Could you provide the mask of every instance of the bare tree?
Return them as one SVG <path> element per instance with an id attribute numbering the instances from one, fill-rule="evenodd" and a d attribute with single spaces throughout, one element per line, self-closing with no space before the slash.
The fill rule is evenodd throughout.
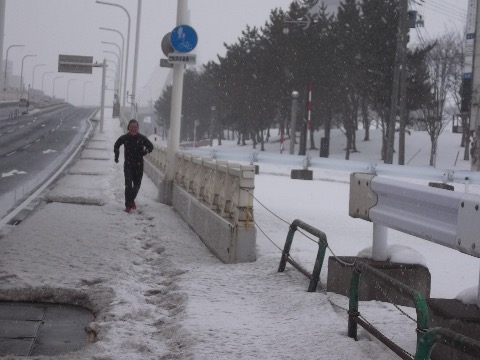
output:
<path id="1" fill-rule="evenodd" d="M 422 121 L 424 121 L 431 141 L 430 166 L 435 166 L 438 138 L 443 131 L 449 119 L 449 116 L 446 111 L 446 102 L 448 97 L 454 93 L 457 87 L 456 68 L 458 61 L 458 56 L 456 52 L 457 47 L 457 39 L 455 35 L 451 33 L 447 33 L 437 40 L 427 57 L 428 66 L 430 77 L 431 91 L 425 105 L 422 110 L 423 117 Z"/>

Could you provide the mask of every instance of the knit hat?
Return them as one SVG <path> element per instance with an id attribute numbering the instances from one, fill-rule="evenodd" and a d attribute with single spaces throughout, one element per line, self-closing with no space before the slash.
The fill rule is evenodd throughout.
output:
<path id="1" fill-rule="evenodd" d="M 130 124 L 135 123 L 137 124 L 137 127 L 139 127 L 139 124 L 137 120 L 135 119 L 131 119 L 128 124 L 127 129 L 128 130 L 129 130 Z"/>

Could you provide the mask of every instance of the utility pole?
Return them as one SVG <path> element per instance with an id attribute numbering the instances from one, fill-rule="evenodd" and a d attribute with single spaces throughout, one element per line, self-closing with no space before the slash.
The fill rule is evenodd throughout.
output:
<path id="1" fill-rule="evenodd" d="M 4 54 L 3 49 L 4 51 L 4 34 L 5 20 L 5 16 L 6 0 L 0 0 L 0 72 L 4 65 L 6 70 L 7 63 L 3 64 Z M 3 83 L 1 88 L 6 88 L 5 84 Z M 5 82 L 5 78 L 2 81 Z"/>
<path id="2" fill-rule="evenodd" d="M 478 37 L 475 35 L 480 33 L 480 7 L 477 2 L 475 25 L 475 34 L 473 57 L 473 76 L 472 87 L 473 91 L 472 98 L 472 102 L 470 110 L 470 132 L 474 135 L 471 151 L 471 171 L 480 171 L 480 113 L 479 109 L 480 101 L 480 45 Z"/>
<path id="3" fill-rule="evenodd" d="M 402 111 L 398 113 L 399 107 L 399 97 L 401 78 L 401 72 L 406 72 L 406 41 L 408 33 L 407 20 L 408 4 L 408 0 L 399 0 L 398 8 L 399 18 L 399 24 L 397 32 L 397 46 L 395 60 L 393 79 L 393 85 L 390 110 L 390 117 L 387 132 L 387 140 L 386 153 L 384 162 L 387 164 L 393 164 L 393 158 L 395 138 L 395 127 L 397 118 L 397 114 L 401 115 Z M 406 94 L 406 73 L 405 76 L 405 92 L 403 98 Z M 405 116 L 405 111 L 403 111 L 403 116 Z"/>
<path id="4" fill-rule="evenodd" d="M 407 21 L 408 11 L 408 5 L 407 0 L 401 0 L 403 6 L 400 7 L 401 15 L 404 19 L 403 24 L 401 24 L 402 42 L 401 70 L 400 81 L 400 115 L 399 138 L 399 142 L 398 165 L 405 165 L 405 132 L 407 121 L 407 117 L 408 115 L 406 107 L 407 91 L 407 52 L 409 25 Z M 415 27 L 415 21 L 412 26 Z"/>

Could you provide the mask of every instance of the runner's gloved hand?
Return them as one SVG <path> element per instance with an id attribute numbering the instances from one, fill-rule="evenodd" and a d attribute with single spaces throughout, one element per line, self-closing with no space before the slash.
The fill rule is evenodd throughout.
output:
<path id="1" fill-rule="evenodd" d="M 118 157 L 115 157 L 115 163 L 118 163 L 119 161 Z"/>

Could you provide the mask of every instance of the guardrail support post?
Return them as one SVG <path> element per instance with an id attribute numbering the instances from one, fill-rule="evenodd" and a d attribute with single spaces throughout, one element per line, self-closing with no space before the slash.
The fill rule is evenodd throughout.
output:
<path id="1" fill-rule="evenodd" d="M 317 255 L 314 267 L 312 274 L 312 277 L 310 281 L 309 287 L 307 291 L 310 292 L 315 292 L 317 288 L 318 283 L 321 270 L 325 256 L 327 246 L 321 240 L 321 244 L 319 244 L 319 250 L 317 253 Z"/>
<path id="2" fill-rule="evenodd" d="M 358 310 L 359 298 L 359 290 L 360 272 L 354 268 L 352 275 L 350 287 L 349 302 L 349 308 L 348 313 L 349 317 L 348 322 L 348 336 L 356 340 L 357 340 L 357 324 L 355 319 L 359 314 Z"/>
<path id="3" fill-rule="evenodd" d="M 378 261 L 387 261 L 388 255 L 388 227 L 384 226 L 377 223 L 373 223 L 373 237 L 372 256 L 373 260 Z"/>
<path id="4" fill-rule="evenodd" d="M 279 265 L 278 272 L 283 272 L 285 269 L 290 251 L 295 231 L 297 230 L 297 226 L 293 225 L 290 225 L 290 227 L 285 244 L 282 254 L 281 260 Z"/>

